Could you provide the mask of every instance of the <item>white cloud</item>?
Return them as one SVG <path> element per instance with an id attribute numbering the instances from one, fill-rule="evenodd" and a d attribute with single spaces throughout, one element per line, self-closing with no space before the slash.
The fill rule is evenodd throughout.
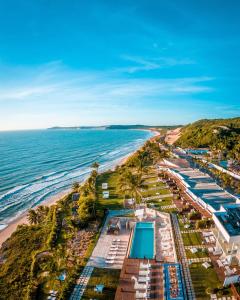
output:
<path id="1" fill-rule="evenodd" d="M 124 72 L 133 73 L 143 71 L 147 71 L 159 69 L 168 67 L 172 67 L 180 65 L 191 65 L 195 63 L 194 61 L 187 58 L 185 59 L 177 59 L 169 57 L 159 57 L 150 59 L 137 56 L 122 55 L 121 58 L 124 60 L 134 63 L 134 65 L 118 69 Z"/>
<path id="2" fill-rule="evenodd" d="M 32 128 L 48 126 L 57 125 L 71 125 L 71 120 L 76 126 L 76 123 L 83 124 L 96 122 L 103 124 L 115 118 L 119 118 L 119 122 L 128 116 L 135 116 L 134 111 L 144 111 L 149 104 L 150 98 L 156 105 L 156 110 L 168 101 L 181 101 L 181 97 L 188 98 L 193 94 L 197 95 L 200 93 L 210 92 L 211 90 L 208 84 L 213 78 L 206 77 L 176 78 L 169 79 L 163 78 L 156 79 L 131 77 L 127 79 L 121 72 L 111 71 L 100 72 L 94 71 L 84 72 L 68 69 L 60 61 L 33 69 L 24 68 L 9 70 L 9 78 L 5 77 L 3 86 L 0 86 L 0 129 L 15 128 L 24 122 L 24 128 Z M 46 118 L 41 116 L 48 116 L 48 122 Z M 11 114 L 11 120 L 8 118 Z"/>

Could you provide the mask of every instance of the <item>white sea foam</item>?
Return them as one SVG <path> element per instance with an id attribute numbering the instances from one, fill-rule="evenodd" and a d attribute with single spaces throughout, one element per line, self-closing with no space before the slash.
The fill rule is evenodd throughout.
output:
<path id="1" fill-rule="evenodd" d="M 145 132 L 145 138 L 134 139 L 126 143 L 122 142 L 115 146 L 108 142 L 104 145 L 104 140 L 96 146 L 94 144 L 85 148 L 82 147 L 86 153 L 80 152 L 76 149 L 67 155 L 65 153 L 61 155 L 56 156 L 51 160 L 47 161 L 45 156 L 44 169 L 49 167 L 49 171 L 38 176 L 33 177 L 28 183 L 17 186 L 11 189 L 0 196 L 0 221 L 2 225 L 9 223 L 9 221 L 14 219 L 28 209 L 40 203 L 49 197 L 67 189 L 71 186 L 74 181 L 83 181 L 91 171 L 90 165 L 97 160 L 100 164 L 100 170 L 102 171 L 113 167 L 124 157 L 142 145 L 147 135 Z M 41 162 L 38 160 L 36 166 L 41 167 Z M 28 173 L 28 169 L 26 169 L 25 173 Z M 51 163 L 55 163 L 52 167 Z M 59 167 L 56 169 L 56 164 Z"/>

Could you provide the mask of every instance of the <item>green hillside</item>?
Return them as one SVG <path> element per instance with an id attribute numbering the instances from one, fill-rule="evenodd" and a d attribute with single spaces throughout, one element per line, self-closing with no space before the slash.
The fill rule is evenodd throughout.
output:
<path id="1" fill-rule="evenodd" d="M 211 120 L 205 119 L 195 122 L 184 127 L 181 131 L 181 137 L 176 141 L 175 145 L 185 148 L 190 147 L 195 148 L 208 147 L 213 150 L 223 152 L 227 157 L 236 159 L 240 161 L 240 118 L 234 118 L 230 119 L 215 119 Z"/>

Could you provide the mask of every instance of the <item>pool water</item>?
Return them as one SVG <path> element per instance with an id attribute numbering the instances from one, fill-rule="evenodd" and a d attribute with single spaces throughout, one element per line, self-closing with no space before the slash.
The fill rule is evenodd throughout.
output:
<path id="1" fill-rule="evenodd" d="M 138 222 L 135 227 L 132 241 L 130 254 L 130 258 L 135 258 L 142 259 L 146 258 L 147 259 L 153 259 L 154 257 L 154 223 L 152 222 Z"/>

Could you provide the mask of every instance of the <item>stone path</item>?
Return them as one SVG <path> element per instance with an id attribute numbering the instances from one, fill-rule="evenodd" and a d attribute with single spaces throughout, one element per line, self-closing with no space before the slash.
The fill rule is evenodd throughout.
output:
<path id="1" fill-rule="evenodd" d="M 185 249 L 189 249 L 198 248 L 204 249 L 209 247 L 209 245 L 192 245 L 190 246 L 185 246 L 184 245 Z"/>
<path id="2" fill-rule="evenodd" d="M 179 259 L 182 265 L 184 278 L 185 283 L 185 287 L 187 296 L 187 299 L 191 300 L 195 300 L 196 298 L 193 286 L 190 272 L 189 267 L 189 263 L 187 258 L 186 255 L 184 246 L 180 230 L 177 217 L 173 212 L 171 215 L 172 219 L 174 232 L 175 232 L 176 244 L 179 256 Z"/>
<path id="3" fill-rule="evenodd" d="M 176 205 L 172 204 L 174 205 L 171 205 L 161 206 L 162 211 L 163 210 L 172 209 L 176 208 Z"/>
<path id="4" fill-rule="evenodd" d="M 80 300 L 82 297 L 86 288 L 92 273 L 94 269 L 93 267 L 86 265 L 81 274 L 79 278 L 69 299 L 70 300 Z"/>
<path id="5" fill-rule="evenodd" d="M 199 229 L 191 229 L 189 230 L 181 230 L 181 233 L 195 233 L 199 232 L 200 233 L 204 231 L 205 230 Z"/>
<path id="6" fill-rule="evenodd" d="M 202 258 L 192 258 L 187 260 L 191 263 L 200 263 L 207 262 L 211 262 L 211 259 L 209 257 L 206 257 Z"/>

